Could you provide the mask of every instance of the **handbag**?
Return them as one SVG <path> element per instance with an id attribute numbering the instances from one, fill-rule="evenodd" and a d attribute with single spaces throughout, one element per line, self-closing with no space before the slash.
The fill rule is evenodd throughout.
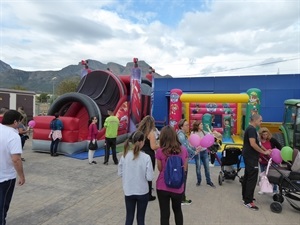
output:
<path id="1" fill-rule="evenodd" d="M 95 140 L 91 140 L 88 147 L 90 151 L 91 150 L 97 150 L 98 148 L 97 141 Z"/>
<path id="2" fill-rule="evenodd" d="M 268 160 L 268 164 L 266 170 L 267 171 L 262 172 L 260 175 L 260 180 L 259 184 L 260 188 L 260 191 L 264 193 L 273 193 L 273 184 L 270 183 L 267 177 L 267 176 L 269 169 L 271 162 L 272 164 L 272 159 L 270 158 L 269 162 Z"/>

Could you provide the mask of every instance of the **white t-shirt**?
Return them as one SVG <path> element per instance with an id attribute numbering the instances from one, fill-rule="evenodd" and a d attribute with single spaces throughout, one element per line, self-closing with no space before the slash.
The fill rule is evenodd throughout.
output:
<path id="1" fill-rule="evenodd" d="M 6 181 L 13 179 L 15 179 L 17 175 L 12 161 L 11 155 L 16 154 L 22 154 L 22 150 L 20 137 L 17 129 L 0 124 L 0 177 L 0 183 Z"/>
<path id="2" fill-rule="evenodd" d="M 143 195 L 149 192 L 148 181 L 152 181 L 153 177 L 153 169 L 151 160 L 150 156 L 144 153 L 145 152 L 140 152 L 138 157 L 133 160 L 134 155 L 132 150 L 129 150 L 125 158 L 122 156 L 119 163 L 118 168 L 118 175 L 122 177 L 123 185 L 123 189 L 125 196 L 138 195 Z"/>

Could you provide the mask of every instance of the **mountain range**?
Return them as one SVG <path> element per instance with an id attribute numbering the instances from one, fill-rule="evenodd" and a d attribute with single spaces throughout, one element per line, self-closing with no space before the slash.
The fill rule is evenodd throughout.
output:
<path id="1" fill-rule="evenodd" d="M 57 78 L 55 82 L 56 84 L 62 81 L 62 80 L 69 79 L 73 77 L 80 77 L 81 71 L 83 67 L 80 62 L 76 65 L 70 65 L 65 67 L 60 70 L 56 71 L 25 71 L 17 69 L 13 69 L 10 65 L 0 60 L 0 88 L 12 88 L 16 86 L 21 87 L 29 91 L 33 91 L 37 93 L 51 93 L 53 84 L 52 78 L 55 77 Z M 98 61 L 89 59 L 88 62 L 89 68 L 92 70 L 106 70 L 109 68 L 114 74 L 119 75 L 130 75 L 133 62 L 128 62 L 125 66 L 112 62 L 105 64 Z M 142 77 L 144 77 L 148 74 L 150 66 L 144 61 L 139 61 L 138 64 L 142 71 Z M 154 78 L 171 77 L 170 75 L 162 76 L 154 72 Z"/>

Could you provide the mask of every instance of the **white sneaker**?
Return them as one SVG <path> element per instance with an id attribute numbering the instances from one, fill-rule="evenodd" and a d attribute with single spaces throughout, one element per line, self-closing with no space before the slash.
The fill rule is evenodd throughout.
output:
<path id="1" fill-rule="evenodd" d="M 265 192 L 259 191 L 258 194 L 263 195 L 264 193 Z"/>

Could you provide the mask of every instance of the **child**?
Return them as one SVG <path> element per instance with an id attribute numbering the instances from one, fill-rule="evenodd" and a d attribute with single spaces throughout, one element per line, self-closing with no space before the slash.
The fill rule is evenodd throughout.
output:
<path id="1" fill-rule="evenodd" d="M 145 138 L 144 134 L 140 131 L 135 131 L 124 144 L 124 150 L 123 155 L 120 160 L 118 167 L 118 175 L 122 177 L 123 186 L 123 190 L 125 195 L 126 215 L 126 225 L 132 225 L 134 219 L 135 209 L 137 206 L 137 224 L 141 225 L 145 225 L 145 215 L 148 202 L 149 198 L 148 196 L 149 190 L 148 181 L 152 181 L 153 177 L 153 169 L 151 160 L 150 156 L 143 152 L 141 152 L 141 148 L 143 147 Z M 133 143 L 133 149 L 129 149 L 129 142 Z"/>

